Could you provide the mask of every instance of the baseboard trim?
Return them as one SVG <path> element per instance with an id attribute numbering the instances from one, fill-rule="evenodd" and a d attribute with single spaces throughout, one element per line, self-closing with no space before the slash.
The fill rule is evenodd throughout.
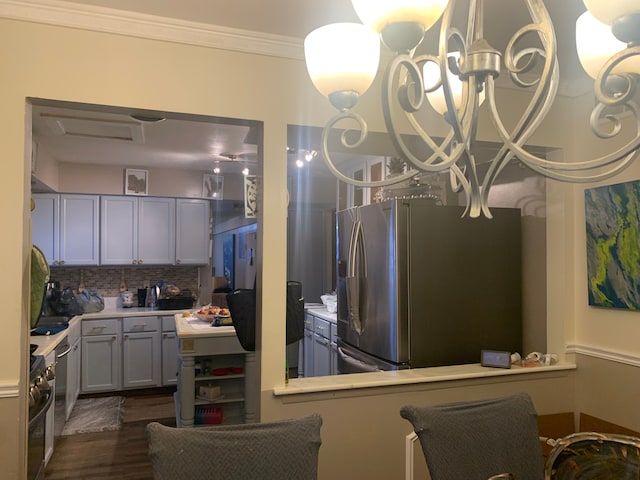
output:
<path id="1" fill-rule="evenodd" d="M 640 356 L 625 354 L 609 350 L 588 346 L 576 344 L 569 344 L 566 348 L 566 353 L 571 353 L 584 355 L 605 360 L 637 367 L 640 367 Z"/>

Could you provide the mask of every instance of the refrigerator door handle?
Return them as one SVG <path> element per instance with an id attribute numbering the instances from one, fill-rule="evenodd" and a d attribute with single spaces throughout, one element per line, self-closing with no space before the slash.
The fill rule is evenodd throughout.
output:
<path id="1" fill-rule="evenodd" d="M 360 372 L 376 372 L 383 371 L 375 365 L 367 363 L 353 357 L 347 353 L 340 347 L 338 347 L 338 353 L 342 361 L 346 364 Z"/>
<path id="2" fill-rule="evenodd" d="M 363 293 L 366 292 L 366 287 L 362 285 L 366 276 L 366 260 L 362 227 L 362 223 L 356 219 L 352 227 L 347 265 L 346 287 L 349 325 L 359 334 L 363 334 L 365 319 L 361 312 L 360 307 Z"/>

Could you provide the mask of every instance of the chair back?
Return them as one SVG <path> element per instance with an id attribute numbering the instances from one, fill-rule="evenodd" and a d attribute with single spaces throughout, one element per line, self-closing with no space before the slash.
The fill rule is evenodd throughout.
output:
<path id="1" fill-rule="evenodd" d="M 320 431 L 322 420 L 321 415 L 313 414 L 304 418 L 262 423 L 193 428 L 173 428 L 152 421 L 146 428 L 154 480 L 195 480 L 199 479 L 268 480 L 316 480 L 319 449 L 321 444 Z"/>
<path id="2" fill-rule="evenodd" d="M 605 434 L 593 432 L 579 432 L 559 439 L 548 456 L 545 468 L 545 480 L 600 480 L 605 479 L 628 480 L 640 480 L 640 438 L 630 436 L 614 434 Z"/>
<path id="3" fill-rule="evenodd" d="M 420 442 L 432 480 L 449 480 L 453 479 L 484 480 L 502 474 L 510 474 L 517 480 L 542 480 L 544 472 L 544 461 L 537 426 L 537 414 L 530 398 L 525 392 L 505 397 L 476 401 L 460 402 L 426 407 L 404 406 L 401 410 L 401 416 L 411 422 Z"/>

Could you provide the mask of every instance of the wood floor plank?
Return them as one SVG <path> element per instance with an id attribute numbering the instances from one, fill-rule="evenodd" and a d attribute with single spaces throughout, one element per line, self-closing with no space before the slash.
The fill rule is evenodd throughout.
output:
<path id="1" fill-rule="evenodd" d="M 128 393 L 124 405 L 124 422 L 121 430 L 72 435 L 56 438 L 54 452 L 47 466 L 45 474 L 46 480 L 83 480 L 87 479 L 98 480 L 152 480 L 153 476 L 149 458 L 145 427 L 150 421 L 157 421 L 169 426 L 175 426 L 175 419 L 172 415 L 173 409 L 173 392 L 150 393 L 146 392 L 138 394 Z"/>

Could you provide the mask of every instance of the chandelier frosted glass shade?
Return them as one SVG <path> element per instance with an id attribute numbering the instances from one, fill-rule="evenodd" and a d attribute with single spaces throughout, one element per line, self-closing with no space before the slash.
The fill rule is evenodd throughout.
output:
<path id="1" fill-rule="evenodd" d="M 608 25 L 610 25 L 623 16 L 640 13 L 640 2 L 637 0 L 583 0 L 583 2 L 592 15 L 600 21 Z"/>
<path id="2" fill-rule="evenodd" d="M 313 31 L 305 38 L 304 47 L 307 69 L 313 83 L 320 93 L 328 97 L 332 94 L 339 92 L 351 92 L 361 96 L 370 86 L 377 72 L 380 55 L 380 41 L 378 36 L 364 25 L 353 23 L 338 23 L 323 26 Z"/>
<path id="3" fill-rule="evenodd" d="M 352 4 L 357 14 L 361 21 L 379 35 L 385 27 L 391 24 L 402 22 L 415 23 L 421 24 L 426 31 L 437 22 L 448 4 L 448 0 L 398 0 L 394 1 L 384 0 L 352 0 Z"/>
<path id="4" fill-rule="evenodd" d="M 610 26 L 597 19 L 587 10 L 576 20 L 576 41 L 578 57 L 586 73 L 595 79 L 602 68 L 613 55 L 626 49 L 627 45 L 612 34 Z M 640 57 L 636 56 L 622 61 L 612 69 L 611 74 L 635 73 L 640 75 Z"/>

